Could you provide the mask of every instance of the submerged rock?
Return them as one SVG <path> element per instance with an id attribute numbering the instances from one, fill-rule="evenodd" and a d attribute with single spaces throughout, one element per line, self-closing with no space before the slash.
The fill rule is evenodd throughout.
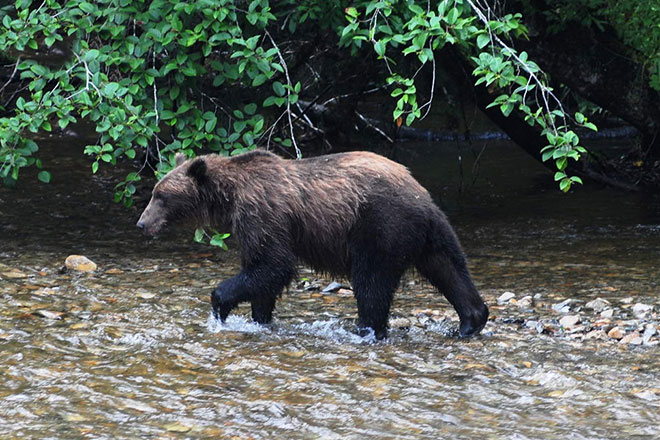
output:
<path id="1" fill-rule="evenodd" d="M 85 256 L 77 255 L 69 255 L 65 261 L 65 265 L 67 269 L 82 272 L 93 272 L 97 269 L 97 265 L 92 261 Z"/>

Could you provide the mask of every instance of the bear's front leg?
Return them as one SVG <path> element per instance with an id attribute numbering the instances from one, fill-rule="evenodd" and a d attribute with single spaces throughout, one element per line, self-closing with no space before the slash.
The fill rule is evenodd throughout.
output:
<path id="1" fill-rule="evenodd" d="M 255 322 L 265 324 L 271 321 L 277 297 L 289 283 L 294 275 L 294 269 L 281 260 L 272 257 L 262 256 L 244 269 L 236 276 L 221 283 L 214 291 L 211 297 L 214 316 L 224 322 L 229 313 L 241 302 L 250 301 L 252 308 L 252 317 Z"/>
<path id="2" fill-rule="evenodd" d="M 237 306 L 241 302 L 247 300 L 246 293 L 247 293 L 242 281 L 242 273 L 236 276 L 220 283 L 216 289 L 211 293 L 211 300 L 213 313 L 215 318 L 220 320 L 224 323 L 231 310 Z"/>

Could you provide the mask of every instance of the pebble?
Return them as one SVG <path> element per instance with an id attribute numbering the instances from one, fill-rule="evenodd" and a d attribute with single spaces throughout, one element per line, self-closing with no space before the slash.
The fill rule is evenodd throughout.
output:
<path id="1" fill-rule="evenodd" d="M 600 315 L 602 318 L 606 318 L 608 319 L 613 317 L 614 311 L 613 309 L 606 309 L 601 312 Z"/>
<path id="2" fill-rule="evenodd" d="M 411 327 L 412 323 L 410 319 L 406 318 L 393 318 L 389 320 L 389 324 L 390 328 L 407 328 Z"/>
<path id="3" fill-rule="evenodd" d="M 623 337 L 619 342 L 622 344 L 638 345 L 642 345 L 643 341 L 643 339 L 637 332 L 633 332 Z"/>
<path id="4" fill-rule="evenodd" d="M 340 289 L 340 288 L 347 287 L 335 281 L 334 281 L 330 283 L 322 290 L 323 293 L 327 293 L 334 292 Z"/>
<path id="5" fill-rule="evenodd" d="M 528 295 L 518 300 L 517 304 L 518 308 L 525 309 L 527 309 L 532 308 L 533 304 L 533 297 Z"/>
<path id="6" fill-rule="evenodd" d="M 0 273 L 1 276 L 5 278 L 12 279 L 20 279 L 27 278 L 27 274 L 17 269 L 10 269 L 10 270 Z"/>
<path id="7" fill-rule="evenodd" d="M 338 296 L 351 297 L 353 296 L 353 290 L 344 288 L 339 288 L 336 293 Z"/>
<path id="8" fill-rule="evenodd" d="M 644 345 L 648 345 L 650 341 L 651 337 L 653 337 L 657 332 L 656 328 L 651 324 L 647 324 L 643 333 L 642 336 L 643 341 Z"/>
<path id="9" fill-rule="evenodd" d="M 597 298 L 585 304 L 585 308 L 591 309 L 595 311 L 597 313 L 601 312 L 605 309 L 610 305 L 610 302 L 602 298 Z"/>
<path id="10" fill-rule="evenodd" d="M 509 301 L 515 297 L 515 293 L 507 291 L 503 293 L 500 297 L 498 297 L 497 302 L 500 306 L 501 305 L 508 303 Z"/>
<path id="11" fill-rule="evenodd" d="M 566 329 L 569 329 L 574 327 L 579 323 L 581 319 L 579 315 L 569 315 L 562 317 L 559 321 L 560 326 Z"/>
<path id="12" fill-rule="evenodd" d="M 571 306 L 577 302 L 576 300 L 572 299 L 568 299 L 554 305 L 553 304 L 552 309 L 560 313 L 567 313 L 571 310 Z"/>
<path id="13" fill-rule="evenodd" d="M 97 265 L 92 261 L 85 256 L 77 255 L 69 255 L 65 261 L 65 265 L 67 269 L 82 272 L 92 272 L 97 269 Z"/>
<path id="14" fill-rule="evenodd" d="M 653 306 L 641 303 L 637 303 L 632 307 L 632 311 L 634 316 L 639 319 L 643 319 L 647 317 L 653 309 Z"/>
<path id="15" fill-rule="evenodd" d="M 615 339 L 622 339 L 624 336 L 624 332 L 617 326 L 616 326 L 609 330 L 607 334 L 610 338 Z"/>

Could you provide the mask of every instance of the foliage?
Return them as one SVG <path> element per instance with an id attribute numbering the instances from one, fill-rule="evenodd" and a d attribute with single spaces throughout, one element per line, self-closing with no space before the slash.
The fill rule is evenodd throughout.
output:
<path id="1" fill-rule="evenodd" d="M 629 55 L 635 58 L 648 69 L 650 77 L 650 86 L 656 90 L 660 91 L 660 3 L 656 1 L 622 0 L 617 1 L 605 0 L 560 0 L 552 3 L 552 9 L 546 13 L 552 21 L 552 30 L 557 31 L 576 22 L 588 27 L 593 27 L 601 31 L 612 27 L 624 43 L 631 49 Z"/>
<path id="2" fill-rule="evenodd" d="M 432 103 L 436 77 L 435 52 L 446 45 L 454 45 L 473 61 L 477 86 L 481 84 L 502 91 L 490 106 L 498 106 L 506 117 L 515 109 L 522 113 L 529 125 L 539 125 L 549 144 L 542 150 L 544 161 L 554 159 L 557 169 L 555 179 L 563 191 L 568 191 L 574 183 L 581 183 L 581 178 L 566 174 L 569 158 L 577 161 L 586 150 L 580 146 L 578 135 L 570 128 L 571 124 L 597 130 L 583 114 L 577 113 L 572 121 L 553 92 L 539 67 L 528 56 L 526 52 L 519 52 L 506 42 L 514 38 L 524 38 L 527 31 L 522 23 L 520 14 L 497 17 L 491 9 L 483 10 L 470 0 L 441 0 L 433 8 L 430 3 L 409 1 L 405 2 L 375 1 L 357 2 L 345 11 L 349 24 L 342 32 L 342 43 L 358 48 L 367 41 L 390 72 L 387 82 L 395 87 L 390 96 L 397 99 L 393 116 L 396 121 L 404 115 L 407 126 L 415 120 L 426 116 Z M 433 80 L 429 101 L 421 105 L 417 102 L 416 76 L 424 67 L 431 65 Z M 416 56 L 419 66 L 413 75 L 407 76 L 395 71 L 394 67 L 406 56 Z"/>
<path id="3" fill-rule="evenodd" d="M 436 2 L 380 0 L 342 1 L 248 0 L 100 0 L 95 2 L 78 0 L 16 0 L 14 4 L 0 8 L 0 46 L 15 59 L 14 73 L 28 88 L 9 105 L 0 121 L 0 176 L 6 181 L 17 180 L 21 168 L 32 165 L 40 167 L 37 144 L 30 138 L 34 132 L 65 128 L 82 120 L 92 122 L 98 134 L 97 141 L 84 149 L 92 159 L 92 172 L 96 173 L 101 164 L 114 164 L 122 158 L 134 159 L 144 149 L 159 159 L 156 173 L 161 176 L 173 166 L 173 154 L 179 150 L 191 156 L 202 150 L 232 155 L 260 145 L 292 147 L 300 158 L 293 127 L 292 109 L 304 91 L 301 82 L 290 74 L 282 41 L 305 39 L 300 27 L 306 23 L 336 32 L 340 48 L 359 55 L 371 48 L 387 69 L 386 82 L 395 101 L 393 119 L 409 124 L 429 114 L 435 86 L 436 50 L 452 44 L 473 61 L 476 82 L 501 92 L 493 103 L 506 115 L 517 109 L 530 124 L 538 124 L 549 142 L 542 156 L 555 161 L 560 188 L 566 191 L 580 178 L 568 176 L 565 172 L 569 159 L 577 160 L 584 151 L 569 124 L 596 128 L 580 113 L 571 121 L 535 63 L 517 51 L 506 41 L 527 34 L 519 14 L 496 17 L 490 10 L 482 11 L 469 0 L 444 0 Z M 419 104 L 416 76 L 403 66 L 432 69 L 434 79 L 429 101 Z M 141 170 L 129 174 L 116 188 L 115 200 L 129 205 L 147 163 Z M 57 46 L 72 52 L 62 65 L 46 65 L 37 56 Z M 47 183 L 51 176 L 43 169 L 38 177 Z"/>

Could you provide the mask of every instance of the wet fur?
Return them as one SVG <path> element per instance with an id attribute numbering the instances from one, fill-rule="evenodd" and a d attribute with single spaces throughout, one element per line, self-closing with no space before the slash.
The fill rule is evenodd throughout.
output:
<path id="1" fill-rule="evenodd" d="M 159 226 L 183 220 L 192 220 L 199 225 L 211 224 L 230 229 L 241 246 L 242 271 L 234 277 L 222 282 L 212 294 L 213 313 L 223 320 L 239 302 L 251 301 L 253 320 L 262 323 L 270 322 L 277 297 L 293 278 L 297 261 L 307 263 L 317 270 L 351 278 L 358 305 L 358 328 L 372 328 L 379 339 L 386 336 L 388 317 L 393 295 L 405 270 L 413 266 L 443 293 L 455 308 L 461 320 L 460 336 L 468 336 L 478 333 L 486 322 L 488 310 L 472 282 L 458 241 L 446 218 L 427 193 L 403 166 L 375 154 L 366 152 L 343 153 L 295 161 L 282 159 L 266 151 L 256 151 L 229 158 L 211 155 L 187 161 L 182 157 L 177 158 L 178 166 L 154 187 L 153 198 L 142 217 L 154 222 L 164 219 Z M 165 203 L 150 205 L 158 198 L 165 198 Z"/>

